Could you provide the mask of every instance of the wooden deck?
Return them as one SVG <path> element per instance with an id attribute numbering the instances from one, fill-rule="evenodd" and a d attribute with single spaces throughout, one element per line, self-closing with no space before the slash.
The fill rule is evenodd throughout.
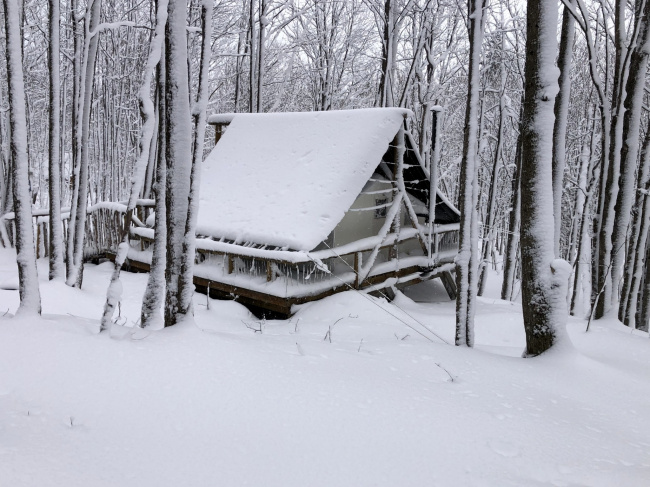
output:
<path id="1" fill-rule="evenodd" d="M 354 286 L 347 283 L 340 283 L 320 292 L 299 296 L 283 297 L 240 286 L 236 286 L 194 275 L 194 282 L 197 291 L 216 299 L 234 300 L 248 307 L 254 312 L 260 316 L 284 318 L 291 316 L 293 306 L 321 299 L 344 291 L 355 290 Z M 373 275 L 365 280 L 363 286 L 355 289 L 380 296 L 382 290 L 391 286 L 395 286 L 399 288 L 436 278 L 440 278 L 450 298 L 455 300 L 456 294 L 455 283 L 451 273 L 453 264 L 447 261 L 432 269 L 416 266 L 407 267 L 395 272 L 391 272 Z M 123 269 L 134 272 L 147 272 L 151 269 L 148 263 L 128 258 Z M 109 251 L 104 254 L 109 260 L 114 261 L 116 253 Z"/>
<path id="2" fill-rule="evenodd" d="M 308 252 L 302 252 L 247 245 L 206 238 L 197 238 L 194 282 L 197 290 L 214 298 L 235 300 L 247 306 L 259 315 L 285 317 L 291 314 L 293 306 L 317 300 L 343 291 L 352 290 L 378 294 L 390 287 L 401 287 L 439 277 L 451 299 L 455 298 L 455 284 L 452 274 L 458 234 L 457 225 L 439 225 L 427 239 L 429 246 L 422 243 L 422 228 L 405 228 L 399 233 L 386 235 L 380 240 L 374 238 L 364 239 L 338 247 Z M 102 258 L 113 260 L 125 219 L 126 206 L 122 203 L 100 203 L 88 208 L 86 231 L 85 259 L 97 261 Z M 130 232 L 130 250 L 125 269 L 136 272 L 148 272 L 154 232 L 144 224 L 153 209 L 154 201 L 144 200 L 139 202 Z M 43 211 L 34 215 L 34 227 L 39 257 L 46 257 L 48 246 L 48 215 Z M 423 247 L 415 257 L 406 248 Z M 11 215 L 5 215 L 3 219 L 11 221 Z M 67 216 L 64 211 L 64 229 Z"/>

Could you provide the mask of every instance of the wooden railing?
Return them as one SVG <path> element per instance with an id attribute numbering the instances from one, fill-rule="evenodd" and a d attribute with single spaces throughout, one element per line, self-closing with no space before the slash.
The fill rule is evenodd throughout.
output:
<path id="1" fill-rule="evenodd" d="M 85 257 L 92 257 L 117 248 L 124 228 L 126 209 L 126 204 L 122 202 L 102 202 L 88 207 L 86 216 L 84 253 Z M 32 211 L 32 224 L 34 229 L 37 258 L 49 256 L 49 209 L 37 209 Z M 10 212 L 0 217 L 0 237 L 4 245 L 13 245 L 15 233 L 14 213 Z M 153 200 L 138 200 L 135 211 L 135 218 L 132 223 L 136 226 L 143 226 L 153 210 L 155 204 Z M 63 230 L 63 239 L 67 242 L 67 238 L 70 215 L 70 208 L 64 206 L 61 217 Z"/>
<path id="2" fill-rule="evenodd" d="M 280 276 L 302 283 L 316 283 L 330 278 L 334 275 L 345 274 L 354 277 L 350 284 L 358 288 L 368 283 L 370 278 L 379 271 L 386 275 L 392 272 L 395 276 L 408 269 L 432 269 L 438 265 L 452 261 L 458 248 L 458 224 L 434 226 L 429 234 L 428 229 L 403 228 L 399 234 L 388 234 L 382 240 L 377 237 L 368 237 L 342 246 L 309 252 L 285 250 L 256 245 L 245 245 L 199 236 L 196 241 L 196 260 L 198 264 L 213 264 L 222 268 L 225 275 L 245 274 L 262 277 L 268 283 Z M 86 259 L 115 253 L 122 237 L 126 218 L 126 203 L 99 203 L 87 208 L 84 253 Z M 147 251 L 153 242 L 154 230 L 145 225 L 155 206 L 154 200 L 138 200 L 130 231 L 131 246 L 134 250 Z M 49 218 L 47 210 L 36 210 L 32 213 L 38 257 L 48 257 L 48 238 Z M 423 245 L 429 253 L 412 257 L 408 256 L 404 250 L 408 246 L 414 247 L 420 244 L 423 233 L 427 240 Z M 12 229 L 14 223 L 12 213 L 0 217 L 0 226 L 4 230 L 6 224 Z M 68 231 L 69 209 L 64 208 L 62 212 L 62 222 L 65 239 Z"/>

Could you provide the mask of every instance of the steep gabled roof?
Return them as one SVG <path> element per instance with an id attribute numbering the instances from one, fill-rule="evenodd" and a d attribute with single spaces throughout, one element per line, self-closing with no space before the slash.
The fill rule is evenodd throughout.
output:
<path id="1" fill-rule="evenodd" d="M 409 111 L 397 108 L 369 109 L 317 112 L 254 114 L 236 114 L 219 142 L 203 163 L 202 168 L 197 233 L 221 237 L 240 242 L 252 242 L 299 250 L 311 250 L 326 238 L 341 220 L 373 173 Z"/>

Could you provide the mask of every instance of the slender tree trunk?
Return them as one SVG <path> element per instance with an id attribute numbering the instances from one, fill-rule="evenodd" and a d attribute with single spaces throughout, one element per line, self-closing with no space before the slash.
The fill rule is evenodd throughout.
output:
<path id="1" fill-rule="evenodd" d="M 255 25 L 255 15 L 254 0 L 249 0 L 249 26 L 250 30 L 249 59 L 249 113 L 255 113 L 257 106 L 255 93 L 256 91 L 256 85 L 255 81 L 257 78 L 256 72 L 257 50 L 256 42 L 257 40 Z"/>
<path id="2" fill-rule="evenodd" d="M 154 138 L 155 122 L 154 104 L 151 99 L 151 85 L 156 66 L 160 62 L 167 14 L 167 0 L 158 0 L 156 19 L 155 34 L 151 42 L 149 54 L 139 95 L 139 99 L 142 123 L 139 149 L 140 153 L 133 170 L 130 195 L 127 205 L 124 224 L 110 282 L 107 292 L 107 296 L 101 321 L 100 329 L 103 330 L 109 327 L 116 306 L 121 301 L 122 286 L 120 282 L 120 275 L 121 269 L 128 255 L 130 230 L 139 193 L 143 185 L 151 147 L 151 142 Z"/>
<path id="3" fill-rule="evenodd" d="M 165 117 L 166 111 L 166 71 L 165 64 L 162 60 L 166 58 L 165 51 L 165 43 L 161 45 L 161 60 L 157 69 L 157 89 L 159 116 L 157 140 L 158 140 L 155 184 L 153 188 L 155 195 L 155 216 L 154 239 L 152 254 L 152 261 L 143 300 L 140 323 L 142 327 L 161 328 L 164 323 L 161 310 L 165 293 L 166 257 L 167 227 L 166 206 L 166 121 Z"/>
<path id="4" fill-rule="evenodd" d="M 648 57 L 650 53 L 650 25 L 647 20 L 650 15 L 650 2 L 646 1 L 640 28 L 637 45 L 632 52 L 626 90 L 624 122 L 622 135 L 623 141 L 621 152 L 621 169 L 617 199 L 615 209 L 616 217 L 612 239 L 613 250 L 612 277 L 614 298 L 618 297 L 618 290 L 623 271 L 628 230 L 634 197 L 635 175 L 639 150 L 640 126 L 645 86 L 645 81 L 648 65 Z M 627 296 L 623 296 L 619 308 L 619 319 L 624 321 Z"/>
<path id="5" fill-rule="evenodd" d="M 620 274 L 618 268 L 619 253 L 625 253 L 624 243 L 617 242 L 614 246 L 615 230 L 617 216 L 616 207 L 619 191 L 621 168 L 621 152 L 623 144 L 624 115 L 629 64 L 626 60 L 627 55 L 625 17 L 625 10 L 627 2 L 623 0 L 616 0 L 614 18 L 616 59 L 612 101 L 612 115 L 610 129 L 609 159 L 606 172 L 601 172 L 601 176 L 605 182 L 604 192 L 600 195 L 603 202 L 601 216 L 598 255 L 598 285 L 595 318 L 602 318 L 610 309 L 613 301 L 617 300 L 618 296 L 617 290 Z"/>
<path id="6" fill-rule="evenodd" d="M 265 44 L 266 24 L 268 23 L 267 14 L 267 0 L 262 0 L 259 22 L 260 23 L 259 36 L 259 42 L 258 55 L 259 57 L 257 69 L 257 107 L 256 111 L 260 114 L 263 110 L 263 80 L 264 74 L 265 52 Z"/>
<path id="7" fill-rule="evenodd" d="M 392 0 L 385 0 L 384 5 L 384 29 L 382 43 L 382 59 L 381 74 L 379 90 L 379 107 L 389 107 L 393 105 L 393 89 L 392 85 L 393 63 L 393 33 L 395 21 L 394 18 L 394 9 L 392 4 Z"/>
<path id="8" fill-rule="evenodd" d="M 463 154 L 461 165 L 461 183 L 459 203 L 461 214 L 459 238 L 459 254 L 456 261 L 456 277 L 458 293 L 456 303 L 456 331 L 455 342 L 457 346 L 473 346 L 474 334 L 473 329 L 477 287 L 477 269 L 472 269 L 472 265 L 477 261 L 478 246 L 477 218 L 475 196 L 478 186 L 477 176 L 478 164 L 478 139 L 477 141 L 479 108 L 481 46 L 483 38 L 483 0 L 469 0 L 469 28 L 470 50 L 468 77 L 468 96 L 466 108 Z"/>
<path id="9" fill-rule="evenodd" d="M 166 260 L 166 289 L 164 321 L 166 327 L 174 325 L 184 317 L 181 307 L 180 285 L 183 244 L 189 203 L 192 153 L 191 119 L 189 101 L 189 90 L 187 74 L 186 5 L 185 0 L 171 0 L 169 4 L 165 43 L 166 83 L 166 104 L 165 108 L 166 140 L 166 201 L 167 237 Z"/>
<path id="10" fill-rule="evenodd" d="M 555 256 L 560 257 L 561 226 L 562 218 L 562 203 L 564 170 L 565 166 L 566 136 L 571 85 L 570 70 L 572 62 L 572 52 L 575 33 L 574 18 L 565 6 L 563 12 L 559 59 L 558 66 L 560 70 L 559 85 L 559 92 L 555 102 L 555 120 L 553 136 L 553 195 L 555 228 L 554 226 Z M 575 0 L 571 0 L 571 4 L 575 7 Z"/>
<path id="11" fill-rule="evenodd" d="M 650 190 L 650 129 L 646 133 L 641 156 L 641 165 L 639 171 L 635 203 L 631 211 L 632 215 L 632 222 L 622 289 L 620 302 L 619 319 L 629 326 L 635 327 L 635 318 L 637 310 L 637 303 L 643 277 L 643 271 L 646 248 L 646 244 L 650 227 L 650 198 L 647 197 Z"/>
<path id="12" fill-rule="evenodd" d="M 73 70 L 73 91 L 71 133 L 72 161 L 72 171 L 70 181 L 71 200 L 69 217 L 67 229 L 66 250 L 66 280 L 74 275 L 74 229 L 76 225 L 77 211 L 77 203 L 79 192 L 80 150 L 81 124 L 80 120 L 81 88 L 81 82 L 84 52 L 83 51 L 85 26 L 83 21 L 77 18 L 79 7 L 79 0 L 72 0 L 70 15 L 70 19 L 73 26 L 74 49 Z"/>
<path id="13" fill-rule="evenodd" d="M 193 111 L 194 131 L 192 162 L 190 181 L 190 190 L 187 219 L 183 241 L 181 272 L 179 291 L 180 300 L 179 309 L 180 314 L 188 315 L 193 314 L 192 303 L 192 298 L 194 290 L 193 275 L 193 268 L 195 257 L 195 231 L 198 212 L 198 195 L 200 187 L 201 164 L 203 159 L 203 154 L 206 120 L 206 111 L 208 99 L 209 67 L 211 50 L 212 20 L 213 0 L 203 0 L 201 17 L 203 38 L 202 43 L 200 73 L 196 104 Z"/>
<path id="14" fill-rule="evenodd" d="M 522 159 L 521 155 L 523 124 L 523 97 L 522 95 L 519 125 L 519 135 L 517 141 L 515 159 L 515 166 L 512 184 L 512 196 L 510 213 L 509 218 L 509 230 L 504 258 L 503 280 L 501 294 L 501 299 L 508 300 L 512 299 L 518 257 L 520 224 L 521 216 L 521 193 L 520 186 Z"/>
<path id="15" fill-rule="evenodd" d="M 580 226 L 578 232 L 577 250 L 575 258 L 575 264 L 573 290 L 570 307 L 570 313 L 573 317 L 577 310 L 581 295 L 583 300 L 590 297 L 588 290 L 591 286 L 585 284 L 585 278 L 588 278 L 591 270 L 589 264 L 591 255 L 590 252 L 591 242 L 590 229 L 592 221 L 590 211 L 597 179 L 595 174 L 593 158 L 594 150 L 594 136 L 592 135 L 587 172 L 589 183 L 585 190 L 586 194 L 583 200 L 583 204 L 581 212 Z"/>
<path id="16" fill-rule="evenodd" d="M 650 262 L 650 239 L 648 239 L 647 244 L 648 244 L 645 250 L 645 272 L 643 290 L 641 302 L 641 310 L 637 327 L 644 330 L 648 331 L 648 324 L 650 320 L 650 265 L 646 264 Z"/>
<path id="17" fill-rule="evenodd" d="M 486 220 L 486 226 L 484 226 L 484 237 L 482 257 L 478 291 L 478 296 L 483 296 L 487 284 L 488 264 L 490 256 L 493 252 L 496 235 L 495 221 L 496 221 L 497 206 L 496 202 L 498 181 L 499 167 L 502 156 L 502 149 L 505 136 L 506 106 L 506 96 L 505 92 L 507 79 L 507 75 L 503 58 L 501 64 L 501 84 L 500 89 L 501 93 L 499 111 L 499 125 L 489 191 L 487 215 Z M 505 34 L 502 34 L 502 40 L 501 44 L 502 54 L 505 47 Z"/>
<path id="18" fill-rule="evenodd" d="M 85 70 L 82 88 L 82 93 L 80 97 L 82 101 L 81 116 L 80 159 L 78 177 L 78 192 L 75 211 L 76 216 L 73 234 L 74 241 L 72 266 L 68 265 L 67 284 L 74 287 L 81 287 L 83 278 L 83 265 L 86 217 L 88 194 L 89 172 L 90 128 L 90 120 L 95 64 L 97 54 L 99 34 L 96 30 L 99 23 L 101 0 L 93 0 L 91 5 L 89 5 L 90 15 L 86 32 L 87 39 L 86 44 L 86 51 Z"/>
<path id="19" fill-rule="evenodd" d="M 64 279 L 65 273 L 63 254 L 63 233 L 61 219 L 61 190 L 60 129 L 60 32 L 60 0 L 50 0 L 49 59 L 50 83 L 49 138 L 49 177 L 48 181 L 49 203 L 49 279 Z"/>
<path id="20" fill-rule="evenodd" d="M 4 8 L 7 62 L 8 95 L 11 131 L 11 154 L 13 162 L 12 172 L 16 237 L 15 241 L 18 268 L 20 305 L 17 314 L 40 314 L 41 306 L 33 232 L 29 177 L 29 164 L 27 152 L 27 126 L 25 96 L 25 88 L 22 67 L 22 39 L 20 35 L 19 8 L 17 0 L 3 0 Z"/>
<path id="21" fill-rule="evenodd" d="M 554 109 L 554 98 L 558 88 L 556 71 L 553 66 L 557 48 L 557 2 L 545 0 L 530 0 L 527 7 L 527 28 L 523 138 L 522 155 L 526 163 L 522 165 L 521 181 L 522 207 L 521 240 L 522 270 L 522 304 L 526 337 L 526 356 L 536 356 L 550 348 L 560 337 L 566 318 L 566 290 L 570 269 L 567 262 L 555 258 L 554 245 L 553 220 L 548 217 L 553 214 L 552 162 Z"/>

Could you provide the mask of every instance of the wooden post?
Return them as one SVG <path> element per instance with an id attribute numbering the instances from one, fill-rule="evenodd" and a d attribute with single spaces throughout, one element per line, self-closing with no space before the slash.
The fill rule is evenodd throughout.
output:
<path id="1" fill-rule="evenodd" d="M 37 229 L 36 250 L 36 258 L 38 259 L 40 258 L 41 240 L 41 225 L 40 225 L 37 220 L 37 225 L 36 223 Z"/>
<path id="2" fill-rule="evenodd" d="M 44 255 L 45 257 L 49 257 L 49 238 L 48 227 L 49 226 L 44 223 L 43 224 L 43 233 L 44 251 Z"/>
<path id="3" fill-rule="evenodd" d="M 218 143 L 223 133 L 223 125 L 221 124 L 216 124 L 214 125 L 215 129 L 215 145 Z"/>
<path id="4" fill-rule="evenodd" d="M 232 274 L 234 270 L 234 266 L 233 257 L 231 254 L 227 254 L 227 272 L 228 274 Z"/>
<path id="5" fill-rule="evenodd" d="M 362 264 L 362 252 L 356 252 L 354 255 L 354 270 L 355 274 L 354 289 L 358 289 L 361 284 L 360 279 L 360 271 Z"/>
<path id="6" fill-rule="evenodd" d="M 273 279 L 273 272 L 272 261 L 267 261 L 266 264 L 267 282 L 271 282 Z"/>
<path id="7" fill-rule="evenodd" d="M 457 296 L 457 290 L 455 280 L 450 271 L 443 271 L 440 276 L 441 281 L 448 295 L 451 300 L 455 300 Z"/>

